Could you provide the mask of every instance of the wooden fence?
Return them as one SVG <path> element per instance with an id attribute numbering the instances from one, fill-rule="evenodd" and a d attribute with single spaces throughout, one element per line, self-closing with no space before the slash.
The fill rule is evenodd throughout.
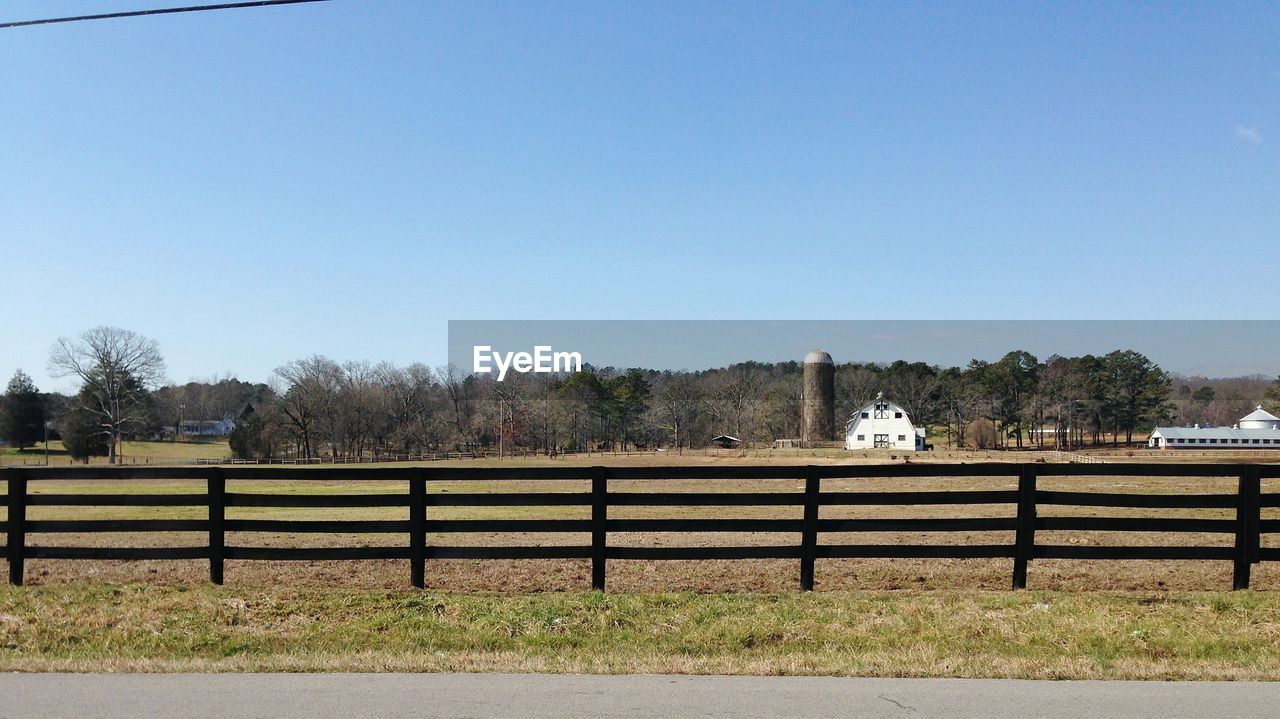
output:
<path id="1" fill-rule="evenodd" d="M 331 456 L 304 458 L 299 457 L 251 459 L 227 458 L 195 458 L 192 463 L 199 465 L 218 466 L 227 465 L 332 465 L 390 463 L 458 460 L 479 458 L 483 456 L 473 452 L 439 452 L 416 454 L 378 454 L 369 456 L 347 457 L 337 457 Z"/>
<path id="2" fill-rule="evenodd" d="M 1261 535 L 1280 532 L 1280 519 L 1262 519 L 1263 508 L 1280 508 L 1280 493 L 1262 493 L 1262 479 L 1280 478 L 1280 465 L 1111 463 L 1098 465 L 986 463 L 818 466 L 583 467 L 491 468 L 116 467 L 5 468 L 0 473 L 6 484 L 7 519 L 0 527 L 6 533 L 10 583 L 22 585 L 25 559 L 208 560 L 210 581 L 222 584 L 225 560 L 409 560 L 412 585 L 423 587 L 426 559 L 590 559 L 593 589 L 605 589 L 607 560 L 798 559 L 801 589 L 813 589 L 816 560 L 827 558 L 1006 558 L 1012 560 L 1012 588 L 1025 588 L 1028 562 L 1035 559 L 1217 560 L 1234 562 L 1233 589 L 1248 588 L 1252 563 L 1280 559 L 1280 548 L 1262 548 Z M 1232 493 L 1104 493 L 1037 489 L 1038 478 L 1065 476 L 1174 477 L 1234 478 L 1239 481 Z M 1234 535 L 1233 546 L 1058 545 L 1037 543 L 1037 530 L 1199 533 Z M 868 478 L 997 477 L 1017 477 L 1017 489 L 916 491 L 824 491 L 823 480 Z M 747 546 L 611 546 L 610 535 L 637 532 L 798 533 L 800 543 Z M 208 540 L 197 546 L 149 547 L 29 546 L 26 535 L 100 532 L 199 532 Z M 318 547 L 273 547 L 227 544 L 226 533 L 399 533 L 408 543 L 396 546 Z M 1014 512 L 1009 517 L 822 519 L 822 507 L 852 506 L 1005 505 Z M 800 519 L 610 519 L 610 507 L 799 507 Z M 91 507 L 207 507 L 206 519 L 119 519 L 27 520 L 28 506 Z M 1010 544 L 834 544 L 821 541 L 824 534 L 875 532 L 977 532 L 1013 531 Z M 407 520 L 227 519 L 226 509 L 242 507 L 315 508 L 407 507 Z M 176 494 L 30 492 L 30 484 L 76 480 L 159 480 L 199 480 L 205 492 Z M 403 493 L 308 494 L 228 491 L 228 481 L 390 481 L 403 484 Z M 576 545 L 462 546 L 428 544 L 427 535 L 467 532 L 576 533 L 586 541 Z M 590 519 L 431 519 L 430 507 L 590 507 Z M 1234 509 L 1234 518 L 1038 516 L 1039 507 L 1048 505 L 1148 509 Z M 428 492 L 433 482 L 578 480 L 589 488 L 579 492 Z M 703 483 L 696 492 L 610 491 L 610 481 L 695 480 Z M 803 482 L 801 491 L 713 491 L 726 480 L 789 480 Z"/>

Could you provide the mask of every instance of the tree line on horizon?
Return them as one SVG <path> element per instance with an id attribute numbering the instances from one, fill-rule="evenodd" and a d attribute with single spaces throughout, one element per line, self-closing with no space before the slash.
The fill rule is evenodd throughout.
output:
<path id="1" fill-rule="evenodd" d="M 156 342 L 125 329 L 100 327 L 55 344 L 48 364 L 52 375 L 78 379 L 81 389 L 74 395 L 42 394 L 20 369 L 12 377 L 0 407 L 0 438 L 22 449 L 43 439 L 46 421 L 72 457 L 108 456 L 113 462 L 124 439 L 178 439 L 189 425 L 235 419 L 230 445 L 236 457 L 358 457 L 449 451 L 533 451 L 549 453 L 606 449 L 703 447 L 717 434 L 732 435 L 750 446 L 800 436 L 803 368 L 799 362 L 764 363 L 751 361 L 696 372 L 586 367 L 572 374 L 509 374 L 503 382 L 457 369 L 360 361 L 340 363 L 319 355 L 282 364 L 267 383 L 248 383 L 230 376 L 178 384 L 164 382 L 164 361 Z M 1117 350 L 1104 355 L 1038 357 L 1018 349 L 993 362 L 975 359 L 962 368 L 901 360 L 886 364 L 849 362 L 835 366 L 836 418 L 849 418 L 880 393 L 904 408 L 913 421 L 952 447 L 1065 449 L 1134 442 L 1134 436 L 1160 423 L 1228 423 L 1249 411 L 1256 398 L 1274 408 L 1280 405 L 1280 378 L 1175 378 L 1136 350 Z"/>

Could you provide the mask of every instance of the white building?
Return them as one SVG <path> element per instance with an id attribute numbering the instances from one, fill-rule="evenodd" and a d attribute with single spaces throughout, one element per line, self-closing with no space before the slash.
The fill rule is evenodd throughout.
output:
<path id="1" fill-rule="evenodd" d="M 1195 425 L 1191 427 L 1157 427 L 1150 436 L 1148 443 L 1149 448 L 1172 449 L 1280 449 L 1280 418 L 1265 411 L 1259 405 L 1256 410 L 1242 418 L 1232 428 Z"/>
<path id="2" fill-rule="evenodd" d="M 849 420 L 846 429 L 846 450 L 886 448 L 913 451 L 922 451 L 925 447 L 925 430 L 914 426 L 907 414 L 901 407 L 884 399 L 882 394 L 878 394 L 876 400 L 864 407 Z"/>
<path id="3" fill-rule="evenodd" d="M 1280 418 L 1265 411 L 1259 404 L 1254 411 L 1239 420 L 1237 425 L 1239 429 L 1246 430 L 1280 430 Z"/>

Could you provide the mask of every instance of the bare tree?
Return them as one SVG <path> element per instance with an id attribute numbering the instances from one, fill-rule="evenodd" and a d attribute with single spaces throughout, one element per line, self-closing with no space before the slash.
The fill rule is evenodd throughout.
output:
<path id="1" fill-rule="evenodd" d="M 444 396 L 443 389 L 430 369 L 420 363 L 401 369 L 385 363 L 378 367 L 384 399 L 388 438 L 397 448 L 406 450 L 438 447 L 449 434 L 447 421 L 439 421 L 446 416 L 443 408 Z"/>
<path id="2" fill-rule="evenodd" d="M 453 428 L 460 446 L 474 441 L 473 422 L 474 407 L 470 393 L 469 376 L 453 363 L 437 368 L 437 376 L 446 393 L 453 420 Z"/>
<path id="3" fill-rule="evenodd" d="M 503 381 L 487 381 L 482 384 L 486 391 L 491 418 L 496 411 L 499 459 L 509 452 L 518 444 L 517 434 L 523 434 L 527 424 L 528 393 L 527 386 L 529 384 L 528 375 L 516 374 Z"/>
<path id="4" fill-rule="evenodd" d="M 885 395 L 904 408 L 916 426 L 927 426 L 934 417 L 938 390 L 940 382 L 938 369 L 923 362 L 909 362 L 898 360 L 886 367 L 881 374 Z"/>
<path id="5" fill-rule="evenodd" d="M 766 423 L 769 433 L 773 439 L 789 437 L 799 437 L 801 433 L 801 418 L 803 399 L 803 389 L 802 374 L 790 373 L 778 377 L 766 391 L 767 404 Z"/>
<path id="6" fill-rule="evenodd" d="M 877 392 L 882 392 L 884 388 L 877 370 L 872 366 L 857 364 L 843 364 L 836 368 L 836 415 L 839 425 L 841 420 L 848 421 L 863 407 L 874 398 Z"/>
<path id="7" fill-rule="evenodd" d="M 131 331 L 113 327 L 96 327 L 82 333 L 78 339 L 60 338 L 52 349 L 48 369 L 54 377 L 76 376 L 83 384 L 77 397 L 83 410 L 87 411 L 98 420 L 102 434 L 108 438 L 110 462 L 115 464 L 122 435 L 131 427 L 143 425 L 147 418 L 146 393 L 164 381 L 165 364 L 157 342 Z"/>
<path id="8" fill-rule="evenodd" d="M 316 441 L 319 436 L 328 435 L 331 445 L 335 437 L 334 423 L 341 370 L 339 366 L 327 357 L 315 356 L 308 359 L 293 361 L 275 370 L 274 381 L 277 398 L 277 407 L 289 425 L 299 452 L 305 458 L 311 458 L 316 448 Z"/>
<path id="9" fill-rule="evenodd" d="M 718 432 L 732 432 L 749 446 L 763 434 L 760 420 L 765 404 L 764 395 L 770 379 L 762 366 L 757 363 L 748 362 L 732 365 L 725 370 L 707 375 L 706 380 L 709 389 L 706 393 L 706 404 L 714 420 L 719 423 Z"/>
<path id="10" fill-rule="evenodd" d="M 655 416 L 655 424 L 672 432 L 673 442 L 678 451 L 682 453 L 684 447 L 689 445 L 690 429 L 700 410 L 703 398 L 701 390 L 693 376 L 686 373 L 670 375 L 656 394 L 656 400 L 651 409 Z"/>
<path id="11" fill-rule="evenodd" d="M 377 423 L 382 409 L 381 404 L 384 396 L 379 385 L 377 371 L 366 361 L 354 361 L 343 364 L 339 373 L 338 412 L 341 442 L 348 456 L 360 458 L 377 433 Z"/>

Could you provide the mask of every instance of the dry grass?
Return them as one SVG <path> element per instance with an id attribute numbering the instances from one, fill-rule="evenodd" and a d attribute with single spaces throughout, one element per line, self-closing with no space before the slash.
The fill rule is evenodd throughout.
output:
<path id="1" fill-rule="evenodd" d="M 1073 594 L 1050 592 L 838 592 L 767 594 L 538 594 L 511 596 L 376 590 L 81 584 L 0 590 L 0 671 L 515 671 L 601 673 L 819 674 L 823 675 L 1139 679 L 1280 679 L 1280 596 L 1256 593 Z"/>
<path id="2" fill-rule="evenodd" d="M 922 453 L 889 450 L 799 449 L 748 448 L 733 450 L 702 448 L 679 451 L 613 452 L 562 455 L 552 458 L 541 456 L 498 457 L 494 454 L 476 459 L 388 464 L 384 463 L 351 464 L 342 466 L 355 467 L 373 466 L 490 467 L 623 465 L 630 466 L 715 465 L 807 465 L 876 464 L 913 462 L 944 463 L 1061 461 L 1061 455 L 1053 451 L 1023 450 L 965 450 L 943 449 Z M 1271 462 L 1280 460 L 1280 450 L 1151 450 L 1144 447 L 1116 447 L 1102 446 L 1076 452 L 1108 461 L 1132 461 L 1168 463 Z M 123 442 L 121 450 L 122 462 L 127 464 L 174 465 L 190 464 L 197 459 L 226 459 L 232 455 L 227 441 L 210 438 L 177 442 L 157 441 Z M 43 445 L 20 452 L 12 448 L 0 448 L 0 465 L 40 465 L 44 463 Z M 64 465 L 74 463 L 65 453 L 59 440 L 50 441 L 51 464 Z M 106 458 L 96 457 L 90 462 L 95 465 L 106 464 Z"/>
<path id="3" fill-rule="evenodd" d="M 231 457 L 230 447 L 226 441 L 164 441 L 123 441 L 119 449 L 121 462 L 128 464 L 159 464 L 188 463 L 200 458 L 223 459 Z M 44 444 L 20 451 L 15 448 L 0 449 L 0 466 L 42 466 L 45 461 Z M 60 440 L 50 440 L 49 445 L 49 464 L 55 466 L 64 466 L 75 463 L 66 452 Z M 104 457 L 96 457 L 91 460 L 92 465 L 106 465 L 108 459 Z"/>

